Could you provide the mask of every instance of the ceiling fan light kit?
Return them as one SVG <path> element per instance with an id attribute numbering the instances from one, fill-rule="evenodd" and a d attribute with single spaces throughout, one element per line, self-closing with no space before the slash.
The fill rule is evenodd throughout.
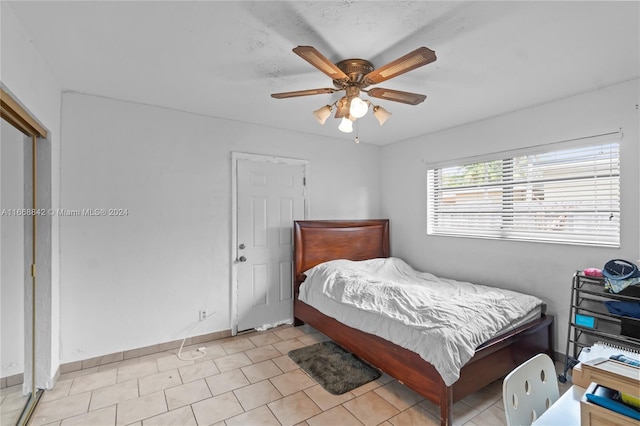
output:
<path id="1" fill-rule="evenodd" d="M 386 120 L 388 119 L 391 114 L 391 113 L 386 110 L 383 107 L 379 106 L 374 106 L 373 111 L 374 117 L 378 120 L 380 125 L 383 125 Z"/>
<path id="2" fill-rule="evenodd" d="M 357 118 L 361 118 L 367 113 L 369 105 L 359 97 L 356 96 L 350 100 L 350 105 L 349 110 L 350 116 Z"/>
<path id="3" fill-rule="evenodd" d="M 377 84 L 433 62 L 437 59 L 434 51 L 425 47 L 421 47 L 377 69 L 368 61 L 361 59 L 348 59 L 333 63 L 313 47 L 309 46 L 298 46 L 292 51 L 331 78 L 336 89 L 332 88 L 324 88 L 271 94 L 273 98 L 279 99 L 320 94 L 332 94 L 339 91 L 345 91 L 345 95 L 337 100 L 332 104 L 323 106 L 312 113 L 320 124 L 324 124 L 336 106 L 335 118 L 342 119 L 337 129 L 350 134 L 353 130 L 353 122 L 367 114 L 369 106 L 373 106 L 373 114 L 381 126 L 390 117 L 391 113 L 382 107 L 360 97 L 361 91 L 371 97 L 413 105 L 417 105 L 426 99 L 425 95 L 377 87 L 365 90 L 368 86 Z"/>
<path id="4" fill-rule="evenodd" d="M 339 130 L 345 133 L 351 133 L 353 130 L 353 121 L 351 120 L 347 117 L 343 117 L 338 127 Z"/>
<path id="5" fill-rule="evenodd" d="M 332 110 L 332 106 L 330 105 L 325 105 L 319 109 L 314 111 L 314 116 L 319 123 L 319 124 L 323 125 L 331 114 Z"/>

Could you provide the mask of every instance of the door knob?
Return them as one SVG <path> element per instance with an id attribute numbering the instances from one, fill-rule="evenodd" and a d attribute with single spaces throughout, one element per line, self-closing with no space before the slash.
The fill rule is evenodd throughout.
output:
<path id="1" fill-rule="evenodd" d="M 241 243 L 239 246 L 239 249 L 245 249 L 245 244 Z"/>
<path id="2" fill-rule="evenodd" d="M 238 260 L 241 262 L 246 262 L 247 258 L 244 256 L 240 256 Z"/>

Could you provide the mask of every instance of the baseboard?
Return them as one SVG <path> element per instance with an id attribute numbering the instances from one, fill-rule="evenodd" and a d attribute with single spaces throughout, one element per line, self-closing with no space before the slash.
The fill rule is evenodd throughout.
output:
<path id="1" fill-rule="evenodd" d="M 61 374 L 78 371 L 104 365 L 137 357 L 166 351 L 179 348 L 182 343 L 183 339 L 173 341 L 101 356 L 60 365 L 56 371 L 51 383 L 55 383 Z M 221 339 L 231 337 L 231 329 L 192 337 L 186 339 L 184 345 L 187 346 Z M 0 378 L 0 389 L 22 384 L 24 380 L 23 373 Z"/>
<path id="2" fill-rule="evenodd" d="M 17 374 L 1 378 L 0 379 L 0 389 L 22 384 L 24 380 L 24 376 L 23 373 L 18 373 L 20 374 Z"/>
<path id="3" fill-rule="evenodd" d="M 554 357 L 554 361 L 557 362 L 564 363 L 565 361 L 565 354 L 561 353 L 557 351 L 554 351 L 553 355 Z"/>
<path id="4" fill-rule="evenodd" d="M 179 348 L 184 340 L 182 339 L 129 350 L 73 362 L 61 364 L 56 375 L 92 368 L 137 357 L 153 354 Z M 229 337 L 231 337 L 231 329 L 192 337 L 185 339 L 184 345 L 186 346 L 213 341 Z"/>

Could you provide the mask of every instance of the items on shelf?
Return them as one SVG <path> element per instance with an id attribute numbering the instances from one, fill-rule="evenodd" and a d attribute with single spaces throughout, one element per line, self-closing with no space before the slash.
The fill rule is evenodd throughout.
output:
<path id="1" fill-rule="evenodd" d="M 587 276 L 584 271 L 579 271 L 574 274 L 571 289 L 571 298 L 564 370 L 558 377 L 561 382 L 566 382 L 568 371 L 576 366 L 585 357 L 592 359 L 588 352 L 598 347 L 595 343 L 600 342 L 634 351 L 640 351 L 640 317 L 628 316 L 628 312 L 634 312 L 635 307 L 640 307 L 640 294 L 628 293 L 632 289 L 640 289 L 640 286 L 634 285 L 618 293 L 613 293 L 604 288 L 607 277 Z M 620 274 L 625 277 L 629 273 L 626 263 L 621 266 Z M 603 270 L 612 269 L 609 261 Z M 611 351 L 606 357 L 618 354 Z M 620 304 L 616 302 L 625 302 Z"/>
<path id="2" fill-rule="evenodd" d="M 636 277 L 640 278 L 640 272 L 635 264 L 631 262 L 621 259 L 614 259 L 607 262 L 604 266 L 602 270 L 602 274 L 607 278 L 615 280 L 623 280 Z"/>
<path id="3" fill-rule="evenodd" d="M 597 268 L 587 268 L 583 270 L 583 274 L 586 276 L 593 277 L 603 277 L 602 270 Z"/>
<path id="4" fill-rule="evenodd" d="M 640 361 L 630 358 L 622 354 L 618 354 L 616 355 L 611 355 L 609 358 L 623 363 L 638 367 L 640 367 Z"/>
<path id="5" fill-rule="evenodd" d="M 621 259 L 614 259 L 607 262 L 602 269 L 602 273 L 605 279 L 605 288 L 612 293 L 619 293 L 629 287 L 640 284 L 640 271 L 634 263 Z"/>

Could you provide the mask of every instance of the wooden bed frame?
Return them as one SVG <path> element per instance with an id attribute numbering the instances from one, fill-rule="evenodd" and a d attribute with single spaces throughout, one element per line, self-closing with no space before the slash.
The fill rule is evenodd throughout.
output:
<path id="1" fill-rule="evenodd" d="M 295 325 L 308 324 L 329 337 L 337 343 L 396 379 L 440 407 L 441 426 L 452 425 L 452 404 L 503 377 L 517 366 L 538 353 L 548 353 L 553 359 L 552 316 L 544 316 L 487 342 L 480 346 L 470 361 L 462 367 L 459 380 L 447 387 L 435 368 L 415 353 L 374 335 L 347 326 L 298 300 L 299 288 L 305 278 L 303 272 L 320 263 L 335 259 L 360 260 L 390 256 L 389 220 L 333 221 L 294 221 L 294 309 Z"/>

